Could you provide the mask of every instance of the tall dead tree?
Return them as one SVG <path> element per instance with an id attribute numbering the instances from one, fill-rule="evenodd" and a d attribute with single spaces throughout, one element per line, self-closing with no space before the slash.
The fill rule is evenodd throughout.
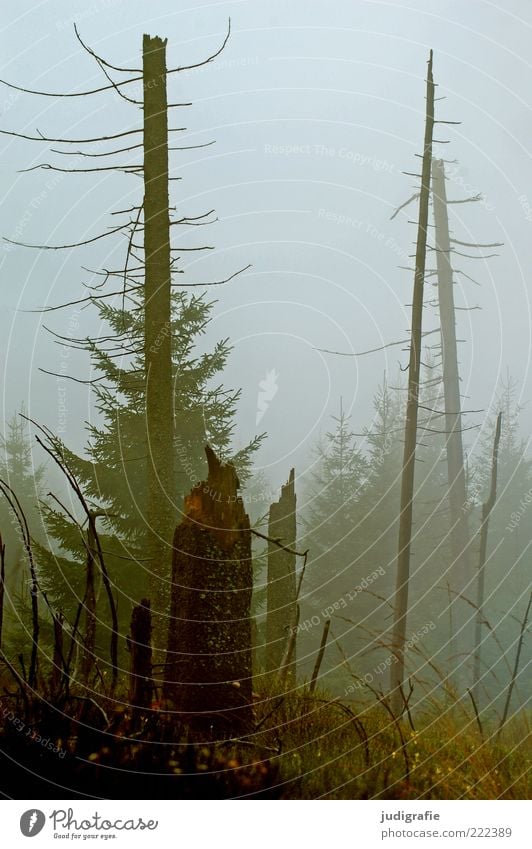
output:
<path id="1" fill-rule="evenodd" d="M 490 488 L 488 497 L 482 508 L 479 554 L 477 577 L 477 592 L 475 626 L 474 662 L 472 694 L 477 705 L 479 704 L 480 694 L 480 684 L 482 661 L 482 631 L 485 623 L 484 610 L 485 584 L 485 565 L 486 561 L 489 518 L 496 501 L 497 492 L 498 460 L 499 447 L 501 432 L 502 413 L 498 413 L 494 438 L 493 449 Z"/>
<path id="2" fill-rule="evenodd" d="M 115 212 L 117 225 L 88 238 L 66 244 L 40 244 L 12 243 L 40 251 L 61 251 L 91 245 L 105 238 L 125 237 L 127 252 L 119 267 L 94 272 L 90 293 L 56 306 L 47 306 L 43 312 L 83 305 L 107 306 L 106 299 L 121 296 L 124 312 L 127 306 L 144 320 L 140 333 L 112 327 L 109 334 L 79 338 L 54 334 L 66 347 L 109 355 L 113 361 L 143 354 L 145 361 L 121 372 L 116 384 L 119 394 L 125 380 L 135 384 L 142 370 L 146 373 L 141 385 L 146 394 L 138 402 L 146 417 L 146 471 L 142 473 L 141 496 L 147 495 L 141 518 L 149 525 L 147 549 L 130 555 L 138 569 L 139 560 L 151 564 L 151 600 L 156 610 L 165 610 L 170 592 L 164 593 L 164 582 L 171 575 L 172 536 L 177 510 L 175 506 L 175 455 L 172 375 L 177 371 L 171 356 L 171 275 L 183 272 L 176 264 L 182 251 L 211 250 L 211 246 L 170 247 L 168 134 L 184 132 L 185 127 L 168 127 L 168 110 L 192 104 L 167 102 L 167 76 L 208 65 L 224 50 L 230 36 L 230 26 L 220 47 L 202 62 L 166 69 L 166 40 L 144 35 L 142 68 L 122 68 L 106 61 L 84 42 L 75 26 L 76 37 L 108 82 L 85 91 L 59 93 L 28 89 L 0 79 L 0 85 L 34 96 L 49 98 L 87 98 L 108 92 L 143 110 L 143 125 L 97 137 L 56 137 L 39 133 L 33 135 L 1 129 L 0 134 L 60 147 L 51 150 L 61 157 L 58 165 L 47 162 L 26 169 L 30 171 L 40 168 L 62 174 L 118 173 L 144 178 L 144 201 Z M 96 561 L 89 556 L 88 570 L 89 601 L 92 597 L 95 564 L 99 567 L 111 614 L 111 661 L 114 687 L 117 679 L 118 613 L 96 529 L 78 481 L 60 464 L 82 503 L 97 550 Z M 29 678 L 31 683 L 37 672 L 38 615 L 37 596 L 32 590 L 33 647 Z M 192 217 L 180 216 L 170 225 L 195 226 L 208 223 L 212 211 Z M 123 517 L 108 509 L 106 516 L 118 539 L 124 540 Z M 80 380 L 65 373 L 47 372 L 63 380 L 67 378 L 94 387 L 102 380 L 102 373 L 92 380 Z M 117 162 L 116 154 L 124 154 L 125 161 L 134 150 L 143 155 L 143 162 Z M 89 614 L 86 623 L 89 638 L 85 657 L 88 675 L 92 619 Z M 47 432 L 55 459 L 63 453 L 60 444 Z M 141 101 L 132 96 L 130 86 L 142 83 L 144 95 Z M 172 148 L 172 150 L 189 150 L 210 146 L 211 142 Z M 56 499 L 66 519 L 77 526 L 76 518 Z M 229 282 L 249 266 L 212 283 L 216 285 Z M 182 288 L 207 286 L 211 283 L 181 283 Z M 97 500 L 109 501 L 105 493 L 98 491 Z M 125 79 L 113 80 L 115 73 L 127 75 Z M 64 156 L 76 158 L 65 167 Z M 124 147 L 113 148 L 114 140 Z"/>
<path id="3" fill-rule="evenodd" d="M 415 467 L 418 415 L 422 336 L 423 298 L 426 261 L 429 204 L 434 121 L 434 86 L 432 69 L 433 55 L 431 49 L 429 58 L 426 85 L 426 108 L 424 141 L 416 250 L 408 381 L 408 394 L 406 411 L 405 434 L 401 492 L 396 586 L 394 605 L 394 620 L 392 636 L 392 649 L 396 663 L 391 665 L 390 685 L 392 706 L 395 716 L 400 715 L 403 710 L 402 684 L 404 679 L 406 626 L 407 621 L 409 585 Z"/>
<path id="4" fill-rule="evenodd" d="M 281 495 L 278 501 L 271 504 L 269 512 L 267 594 L 266 641 L 266 672 L 275 675 L 280 669 L 296 615 L 296 556 L 295 552 L 296 534 L 296 513 L 295 470 L 291 469 L 288 481 L 281 489 Z M 295 680 L 296 659 L 295 655 L 296 649 L 294 643 L 291 656 L 288 660 L 287 681 L 293 684 Z M 282 546 L 276 545 L 276 539 Z"/>
<path id="5" fill-rule="evenodd" d="M 443 381 L 448 489 L 450 516 L 452 563 L 448 582 L 452 592 L 452 604 L 457 614 L 464 606 L 459 598 L 470 582 L 469 534 L 467 508 L 467 493 L 462 434 L 462 421 L 460 383 L 458 362 L 452 264 L 444 164 L 443 160 L 434 159 L 432 163 L 432 193 L 435 231 L 438 297 L 441 333 L 442 371 Z M 457 641 L 451 636 L 452 655 L 455 651 L 457 643 L 464 644 L 464 638 Z M 453 622 L 462 624 L 463 617 L 454 615 Z"/>
<path id="6" fill-rule="evenodd" d="M 175 523 L 174 448 L 174 424 L 171 347 L 171 279 L 168 153 L 168 109 L 166 79 L 166 40 L 144 34 L 143 44 L 144 174 L 145 331 L 146 414 L 147 448 L 147 512 L 151 582 L 151 598 L 164 607 L 167 594 L 162 582 L 170 573 L 171 541 Z"/>
<path id="7" fill-rule="evenodd" d="M 251 598 L 252 590 L 251 532 L 249 520 L 238 492 L 239 482 L 233 464 L 221 462 L 207 445 L 208 479 L 196 486 L 185 499 L 183 519 L 176 529 L 173 544 L 172 589 L 164 694 L 176 709 L 196 726 L 212 733 L 232 736 L 243 733 L 250 727 L 252 720 Z"/>

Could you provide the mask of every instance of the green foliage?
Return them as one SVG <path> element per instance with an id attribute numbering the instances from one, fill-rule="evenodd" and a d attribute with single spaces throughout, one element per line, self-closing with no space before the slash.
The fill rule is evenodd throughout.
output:
<path id="1" fill-rule="evenodd" d="M 364 451 L 358 445 L 348 417 L 341 411 L 339 417 L 333 417 L 335 427 L 318 446 L 316 452 L 316 469 L 305 496 L 303 511 L 304 536 L 301 545 L 311 551 L 301 608 L 299 641 L 302 673 L 309 678 L 325 619 L 332 617 L 330 644 L 322 668 L 327 686 L 336 694 L 342 695 L 349 681 L 345 660 L 349 660 L 360 675 L 379 662 L 377 638 L 383 634 L 382 620 L 390 613 L 382 600 L 391 590 L 397 539 L 396 528 L 401 462 L 401 398 L 390 391 L 385 379 L 374 398 L 374 415 L 372 425 L 364 431 Z"/>
<path id="2" fill-rule="evenodd" d="M 474 498 L 472 505 L 472 522 L 474 530 L 480 527 L 481 503 L 487 499 L 490 483 L 495 423 L 498 412 L 502 410 L 502 422 L 498 461 L 497 499 L 489 520 L 487 554 L 485 573 L 485 617 L 488 623 L 483 636 L 483 699 L 494 702 L 495 707 L 500 707 L 515 655 L 516 643 L 530 592 L 530 576 L 532 556 L 532 462 L 528 454 L 528 445 L 520 433 L 520 407 L 516 400 L 516 386 L 509 378 L 496 398 L 484 433 L 479 452 L 472 462 L 472 487 Z M 526 703 L 531 694 L 530 677 L 524 672 L 531 659 L 530 643 L 526 639 L 520 665 L 522 670 L 512 704 L 514 710 Z M 474 550 L 474 557 L 478 559 L 478 540 Z"/>
<path id="3" fill-rule="evenodd" d="M 146 482 L 147 450 L 144 359 L 144 315 L 141 301 L 132 297 L 117 307 L 104 300 L 96 302 L 101 324 L 109 330 L 100 340 L 86 340 L 96 378 L 93 388 L 99 420 L 88 425 L 86 456 L 79 456 L 62 445 L 61 450 L 65 464 L 79 484 L 89 507 L 100 515 L 98 522 L 105 559 L 118 599 L 124 628 L 131 606 L 145 594 L 148 578 L 144 565 L 146 554 Z M 232 450 L 234 419 L 240 392 L 226 389 L 218 382 L 230 352 L 229 340 L 220 340 L 209 352 L 199 352 L 201 340 L 210 321 L 213 305 L 204 298 L 174 290 L 172 297 L 171 339 L 175 426 L 175 459 L 177 470 L 177 490 L 175 498 L 175 516 L 178 523 L 184 497 L 197 482 L 205 477 L 206 467 L 204 448 L 207 441 L 222 459 L 233 461 L 243 482 L 250 476 L 253 455 L 263 437 L 256 437 L 244 448 L 235 454 Z M 86 550 L 79 529 L 58 505 L 50 503 L 44 514 L 48 533 L 59 547 L 60 559 L 40 549 L 39 563 L 50 595 L 64 606 L 65 611 L 72 618 L 82 587 Z"/>
<path id="4" fill-rule="evenodd" d="M 27 424 L 24 418 L 24 407 L 20 414 L 16 413 L 7 421 L 6 432 L 0 439 L 0 477 L 14 492 L 19 501 L 33 535 L 42 534 L 39 503 L 43 493 L 45 469 L 42 465 L 35 466 Z M 13 546 L 20 550 L 20 533 L 15 517 L 3 495 L 0 500 L 0 528 L 8 556 Z"/>

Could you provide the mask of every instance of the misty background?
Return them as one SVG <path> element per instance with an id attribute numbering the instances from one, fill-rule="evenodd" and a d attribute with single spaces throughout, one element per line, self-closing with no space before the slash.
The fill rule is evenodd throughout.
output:
<path id="1" fill-rule="evenodd" d="M 18 85 L 51 92 L 94 89 L 107 81 L 74 37 L 75 21 L 84 40 L 112 64 L 140 69 L 143 32 L 168 38 L 168 68 L 199 62 L 220 47 L 231 16 L 232 34 L 222 55 L 209 66 L 169 77 L 169 100 L 193 105 L 172 109 L 171 126 L 188 128 L 171 139 L 181 146 L 216 141 L 210 148 L 171 153 L 172 198 L 179 214 L 194 216 L 215 208 L 218 222 L 174 236 L 174 245 L 215 245 L 215 251 L 182 254 L 183 284 L 218 280 L 251 263 L 253 268 L 224 286 L 206 289 L 217 302 L 204 345 L 228 336 L 234 347 L 223 382 L 242 389 L 234 441 L 240 448 L 257 432 L 269 433 L 255 460 L 275 489 L 293 467 L 303 477 L 313 462 L 311 449 L 339 411 L 340 399 L 356 433 L 371 425 L 373 395 L 385 372 L 395 386 L 408 359 L 402 345 L 357 358 L 321 352 L 325 348 L 352 354 L 407 339 L 413 273 L 398 267 L 411 265 L 417 208 L 413 203 L 392 220 L 393 211 L 413 194 L 417 180 L 401 172 L 418 170 L 422 148 L 426 60 L 432 47 L 439 119 L 463 122 L 458 126 L 439 126 L 434 136 L 451 142 L 435 146 L 435 154 L 457 162 L 448 168 L 450 201 L 482 193 L 483 202 L 449 207 L 454 237 L 467 242 L 505 242 L 488 261 L 457 257 L 454 265 L 481 284 L 457 274 L 456 306 L 481 308 L 457 314 L 464 408 L 489 410 L 509 372 L 516 382 L 526 439 L 531 425 L 530 306 L 527 275 L 532 259 L 532 168 L 529 134 L 532 76 L 529 54 L 532 14 L 529 2 L 427 2 L 280 2 L 276 0 L 186 4 L 182 2 L 23 2 L 5 8 L 1 30 L 2 78 Z M 89 357 L 59 346 L 43 327 L 66 336 L 97 335 L 96 310 L 73 308 L 46 314 L 25 312 L 84 297 L 98 279 L 83 269 L 119 268 L 126 241 L 121 236 L 67 251 L 33 251 L 3 242 L 0 246 L 3 419 L 24 405 L 29 415 L 58 431 L 73 450 L 82 450 L 86 438 L 80 423 L 94 418 L 90 387 L 66 379 L 66 397 L 56 379 L 38 369 L 90 380 Z M 137 176 L 107 173 L 64 175 L 44 170 L 18 173 L 43 162 L 73 168 L 81 161 L 50 153 L 51 145 L 2 137 L 0 233 L 9 239 L 34 244 L 58 245 L 91 238 L 114 224 L 110 212 L 138 204 L 142 185 Z M 62 137 L 100 136 L 142 126 L 142 112 L 110 92 L 75 99 L 40 98 L 1 87 L 0 129 Z M 265 380 L 275 389 L 258 424 L 258 395 Z M 467 451 L 474 451 L 483 427 L 466 432 Z M 467 426 L 492 424 L 483 413 L 465 417 Z M 438 327 L 437 314 L 429 307 L 424 318 L 426 331 Z M 140 161 L 135 152 L 113 158 L 113 163 Z"/>

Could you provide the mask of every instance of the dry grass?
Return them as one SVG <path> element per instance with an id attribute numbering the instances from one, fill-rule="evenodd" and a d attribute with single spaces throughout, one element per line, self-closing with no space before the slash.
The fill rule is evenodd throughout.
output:
<path id="1" fill-rule="evenodd" d="M 530 799 L 530 770 L 531 760 L 530 733 L 524 716 L 510 722 L 497 742 L 496 728 L 484 727 L 482 738 L 473 713 L 455 705 L 449 708 L 433 705 L 425 711 L 421 708 L 413 713 L 414 730 L 408 721 L 395 722 L 380 704 L 370 704 L 355 711 L 349 705 L 333 701 L 324 693 L 311 697 L 304 691 L 284 699 L 265 722 L 263 739 L 271 746 L 280 748 L 280 754 L 270 759 L 278 767 L 283 798 L 312 799 L 367 799 L 371 798 L 400 799 Z M 261 708 L 267 714 L 267 704 Z"/>
<path id="2" fill-rule="evenodd" d="M 512 718 L 498 740 L 495 728 L 484 722 L 481 734 L 470 702 L 448 701 L 448 705 L 426 702 L 412 707 L 411 716 L 397 723 L 382 704 L 355 705 L 332 700 L 327 693 L 300 688 L 293 694 L 264 696 L 256 705 L 256 729 L 239 741 L 216 742 L 191 730 L 184 719 L 180 724 L 175 715 L 155 709 L 149 712 L 138 727 L 127 708 L 115 711 L 110 703 L 102 701 L 105 711 L 94 701 L 69 701 L 59 711 L 42 698 L 25 703 L 18 697 L 3 696 L 0 700 L 0 762 L 5 761 L 0 790 L 13 798 L 55 798 L 59 792 L 71 798 L 87 795 L 103 798 L 243 798 L 250 797 L 298 799 L 530 799 L 530 734 L 527 715 Z M 38 735 L 55 742 L 64 754 L 61 758 L 39 742 Z M 9 716 L 9 711 L 23 722 L 20 728 Z M 28 727 L 38 736 L 28 736 Z"/>

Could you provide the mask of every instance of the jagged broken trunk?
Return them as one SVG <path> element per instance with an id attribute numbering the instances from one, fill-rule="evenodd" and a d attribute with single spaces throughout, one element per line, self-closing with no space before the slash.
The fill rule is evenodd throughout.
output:
<path id="1" fill-rule="evenodd" d="M 249 520 L 238 492 L 239 482 L 233 465 L 222 463 L 207 445 L 208 479 L 194 487 L 185 500 L 183 521 L 176 528 L 173 545 L 172 590 L 164 694 L 176 710 L 197 727 L 212 730 L 216 734 L 232 736 L 244 733 L 252 724 L 251 628 L 250 611 L 252 589 L 251 537 Z"/>
<path id="2" fill-rule="evenodd" d="M 294 551 L 296 542 L 296 502 L 294 469 L 292 469 L 287 483 L 282 486 L 280 500 L 271 504 L 269 514 L 268 571 L 267 594 L 266 647 L 266 670 L 272 681 L 281 671 L 281 667 L 286 665 L 286 679 L 289 684 L 295 683 L 296 652 L 295 639 L 290 640 L 291 633 L 297 625 L 296 572 L 296 556 Z M 290 656 L 286 655 L 288 649 Z M 281 544 L 276 544 L 275 539 Z"/>

